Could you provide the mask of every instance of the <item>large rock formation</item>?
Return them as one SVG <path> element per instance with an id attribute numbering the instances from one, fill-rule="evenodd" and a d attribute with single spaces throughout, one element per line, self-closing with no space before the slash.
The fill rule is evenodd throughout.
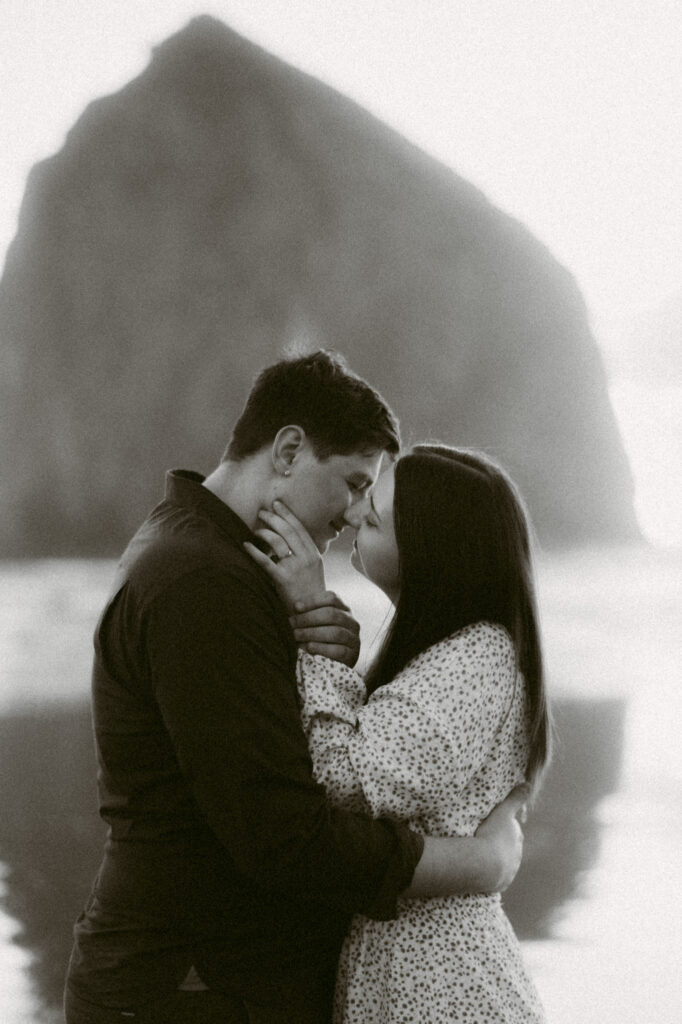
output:
<path id="1" fill-rule="evenodd" d="M 407 440 L 428 437 L 486 447 L 509 467 L 525 493 L 542 540 L 562 543 L 635 537 L 631 478 L 607 396 L 604 374 L 576 283 L 524 227 L 489 204 L 483 194 L 337 93 L 271 57 L 213 19 L 201 17 L 157 48 L 147 69 L 119 93 L 92 103 L 72 129 L 61 152 L 33 168 L 0 289 L 1 398 L 5 427 L 0 444 L 0 555 L 114 553 L 161 493 L 163 469 L 181 464 L 207 471 L 214 466 L 255 371 L 295 344 L 341 350 L 352 367 L 375 382 L 400 415 Z"/>

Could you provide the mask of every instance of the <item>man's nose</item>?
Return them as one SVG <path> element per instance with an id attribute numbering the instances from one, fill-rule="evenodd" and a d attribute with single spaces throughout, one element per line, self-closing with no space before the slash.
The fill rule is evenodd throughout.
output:
<path id="1" fill-rule="evenodd" d="M 369 504 L 369 500 L 366 496 L 362 496 L 350 504 L 343 517 L 346 523 L 352 528 L 358 530 L 367 513 L 367 509 Z"/>

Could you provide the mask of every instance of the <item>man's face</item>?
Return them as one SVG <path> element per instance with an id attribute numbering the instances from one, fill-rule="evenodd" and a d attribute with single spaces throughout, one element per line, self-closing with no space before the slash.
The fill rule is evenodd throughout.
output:
<path id="1" fill-rule="evenodd" d="M 372 494 L 349 514 L 350 525 L 357 530 L 351 561 L 354 567 L 384 591 L 395 604 L 398 599 L 400 588 L 399 568 L 400 561 L 394 522 L 394 492 L 395 468 L 392 464 L 380 477 Z"/>
<path id="2" fill-rule="evenodd" d="M 355 505 L 363 500 L 377 479 L 382 459 L 382 452 L 367 454 L 333 455 L 322 461 L 316 457 L 307 439 L 296 456 L 291 468 L 291 475 L 284 481 L 279 497 L 303 523 L 320 551 L 324 552 L 329 544 L 347 524 L 346 515 Z"/>

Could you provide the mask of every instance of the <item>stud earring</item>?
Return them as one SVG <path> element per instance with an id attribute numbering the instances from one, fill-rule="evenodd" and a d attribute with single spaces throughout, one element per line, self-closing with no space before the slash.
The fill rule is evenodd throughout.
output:
<path id="1" fill-rule="evenodd" d="M 291 474 L 291 470 L 285 470 L 283 474 L 285 477 L 289 477 Z"/>

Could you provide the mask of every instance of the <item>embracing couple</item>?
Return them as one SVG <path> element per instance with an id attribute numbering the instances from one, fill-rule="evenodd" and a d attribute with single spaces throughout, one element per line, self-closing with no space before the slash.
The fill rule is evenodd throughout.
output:
<path id="1" fill-rule="evenodd" d="M 187 470 L 167 473 L 166 493 L 127 547 L 94 637 L 93 704 L 101 814 L 109 828 L 103 859 L 76 931 L 65 991 L 66 1024 L 186 1024 L 444 1024 L 448 1022 L 539 1022 L 544 1017 L 499 896 L 517 872 L 523 847 L 519 818 L 547 759 L 549 735 L 526 513 L 516 490 L 504 471 L 481 453 L 425 444 L 401 454 L 397 420 L 374 389 L 326 351 L 269 366 L 256 380 L 220 465 L 206 478 Z M 385 592 L 395 609 L 383 643 L 364 680 L 354 669 L 360 649 L 358 625 L 341 599 L 326 590 L 321 553 L 346 525 L 356 532 L 351 564 Z"/>

